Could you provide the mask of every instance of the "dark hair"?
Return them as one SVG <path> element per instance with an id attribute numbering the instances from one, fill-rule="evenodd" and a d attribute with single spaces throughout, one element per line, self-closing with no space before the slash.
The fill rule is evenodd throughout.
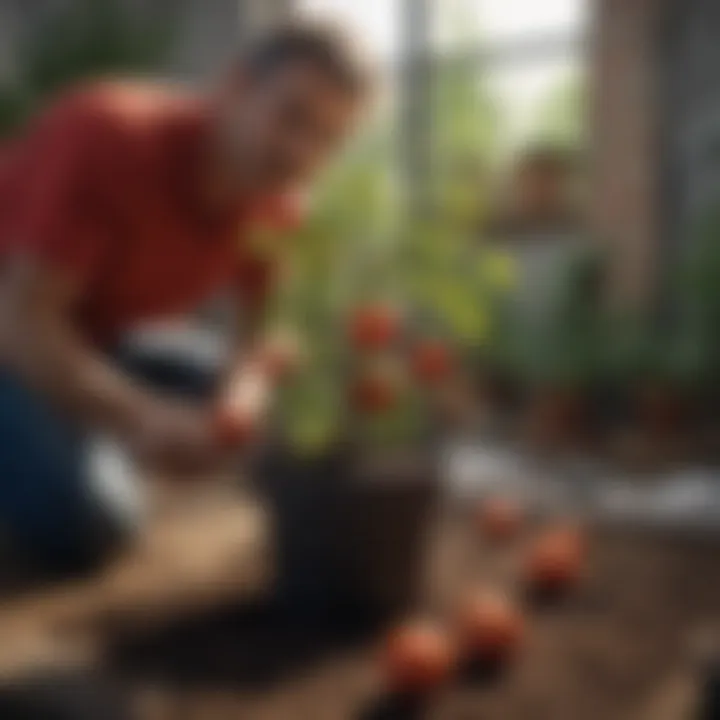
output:
<path id="1" fill-rule="evenodd" d="M 374 73 L 367 59 L 350 37 L 333 25 L 317 22 L 296 20 L 283 25 L 273 27 L 255 39 L 251 39 L 241 55 L 241 64 L 253 79 L 262 79 L 291 64 L 299 62 L 312 63 L 344 90 L 350 93 L 361 95 L 367 93 L 374 85 Z"/>

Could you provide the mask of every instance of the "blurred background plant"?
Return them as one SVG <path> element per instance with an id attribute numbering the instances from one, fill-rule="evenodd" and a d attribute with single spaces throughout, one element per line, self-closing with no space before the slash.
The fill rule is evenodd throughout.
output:
<path id="1" fill-rule="evenodd" d="M 61 4 L 51 18 L 31 33 L 19 38 L 21 44 L 17 51 L 18 76 L 6 79 L 0 86 L 0 137 L 8 135 L 20 128 L 26 120 L 48 97 L 67 85 L 98 76 L 151 71 L 160 67 L 172 45 L 175 28 L 175 4 L 167 2 L 156 3 L 152 14 L 144 13 L 142 23 L 130 11 L 129 7 L 118 0 L 78 0 L 72 3 Z"/>
<path id="2" fill-rule="evenodd" d="M 678 317 L 686 329 L 686 343 L 692 355 L 693 371 L 699 383 L 703 384 L 717 396 L 720 386 L 720 208 L 713 208 L 699 219 L 694 237 L 690 238 L 684 257 L 680 261 L 676 275 L 672 280 L 671 293 L 676 300 Z"/>

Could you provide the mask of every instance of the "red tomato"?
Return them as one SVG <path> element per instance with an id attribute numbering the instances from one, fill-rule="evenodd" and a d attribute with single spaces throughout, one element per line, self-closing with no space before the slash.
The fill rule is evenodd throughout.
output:
<path id="1" fill-rule="evenodd" d="M 547 530 L 544 536 L 544 542 L 551 544 L 558 544 L 566 547 L 567 551 L 581 559 L 584 559 L 588 546 L 588 538 L 584 528 L 580 523 L 568 522 L 559 524 Z"/>
<path id="2" fill-rule="evenodd" d="M 412 370 L 417 380 L 424 384 L 435 384 L 447 378 L 452 371 L 454 362 L 449 349 L 442 342 L 435 340 L 426 340 L 415 347 L 411 360 Z"/>
<path id="3" fill-rule="evenodd" d="M 455 649 L 448 633 L 431 623 L 415 622 L 393 629 L 386 640 L 383 655 L 383 668 L 386 681 L 392 691 L 416 694 L 425 694 L 436 690 L 448 681 L 454 669 L 456 657 Z"/>
<path id="4" fill-rule="evenodd" d="M 527 583 L 535 589 L 554 592 L 568 590 L 575 586 L 581 579 L 585 563 L 585 541 L 581 531 L 575 528 L 562 528 L 549 531 L 535 541 L 526 560 L 525 570 Z"/>
<path id="5" fill-rule="evenodd" d="M 350 321 L 350 337 L 356 348 L 363 351 L 376 351 L 384 349 L 396 339 L 400 331 L 400 320 L 398 314 L 392 307 L 377 305 L 370 305 L 356 310 Z"/>
<path id="6" fill-rule="evenodd" d="M 484 501 L 479 508 L 478 517 L 479 528 L 486 538 L 494 542 L 503 542 L 511 539 L 519 533 L 523 523 L 523 512 L 520 505 L 508 499 L 500 498 L 492 498 Z"/>
<path id="7" fill-rule="evenodd" d="M 398 386 L 389 375 L 376 371 L 368 371 L 355 380 L 351 388 L 351 401 L 355 409 L 365 414 L 374 415 L 379 415 L 389 411 L 395 406 L 398 400 Z"/>
<path id="8" fill-rule="evenodd" d="M 523 616 L 517 607 L 505 597 L 484 591 L 476 592 L 465 598 L 459 609 L 456 626 L 461 647 L 469 659 L 491 661 L 506 661 L 515 655 L 521 646 L 524 637 L 525 625 Z"/>
<path id="9" fill-rule="evenodd" d="M 266 374 L 256 366 L 249 366 L 235 378 L 226 391 L 225 396 L 215 412 L 214 423 L 214 430 L 217 441 L 221 446 L 230 448 L 242 446 L 253 440 L 263 424 L 272 396 L 272 384 Z"/>
<path id="10" fill-rule="evenodd" d="M 671 388 L 658 384 L 648 383 L 637 392 L 638 418 L 650 432 L 660 437 L 677 432 L 682 425 L 686 414 L 683 399 L 678 393 Z"/>
<path id="11" fill-rule="evenodd" d="M 219 446 L 227 449 L 240 448 L 251 442 L 256 437 L 257 429 L 254 419 L 247 415 L 222 408 L 216 411 L 213 421 L 213 431 Z"/>

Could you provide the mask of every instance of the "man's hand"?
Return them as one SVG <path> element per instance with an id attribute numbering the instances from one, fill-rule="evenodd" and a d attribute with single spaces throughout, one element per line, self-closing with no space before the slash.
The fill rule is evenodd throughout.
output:
<path id="1" fill-rule="evenodd" d="M 264 428 L 273 394 L 272 380 L 263 366 L 256 362 L 250 361 L 240 367 L 230 379 L 221 395 L 213 417 L 214 435 L 217 443 L 228 450 L 240 448 L 256 440 Z"/>
<path id="2" fill-rule="evenodd" d="M 45 395 L 83 425 L 111 435 L 129 444 L 131 450 L 138 458 L 162 469 L 171 469 L 188 473 L 203 472 L 219 465 L 225 455 L 213 433 L 210 410 L 160 397 L 128 376 L 86 342 L 76 329 L 72 319 L 78 288 L 67 275 L 41 264 L 19 261 L 7 270 L 0 308 L 0 355 L 29 385 Z"/>
<path id="3" fill-rule="evenodd" d="M 218 467 L 224 455 L 215 435 L 210 413 L 194 406 L 177 402 L 160 400 L 148 403 L 138 415 L 137 428 L 130 434 L 130 441 L 135 454 L 141 462 L 154 469 L 175 474 L 196 474 L 212 470 Z"/>
<path id="4" fill-rule="evenodd" d="M 138 458 L 153 468 L 178 474 L 196 474 L 215 469 L 230 456 L 258 440 L 266 423 L 272 392 L 272 382 L 264 368 L 256 363 L 250 362 L 237 371 L 212 409 L 201 408 L 193 405 L 164 400 L 151 400 L 138 410 L 136 428 L 129 438 Z"/>

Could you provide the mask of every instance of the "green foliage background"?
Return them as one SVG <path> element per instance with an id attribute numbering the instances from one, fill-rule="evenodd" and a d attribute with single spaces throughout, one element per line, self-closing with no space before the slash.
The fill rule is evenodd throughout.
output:
<path id="1" fill-rule="evenodd" d="M 100 75 L 151 70 L 161 65 L 174 40 L 175 17 L 170 5 L 166 3 L 164 12 L 144 13 L 141 21 L 119 0 L 76 0 L 61 7 L 40 26 L 22 34 L 23 40 L 17 49 L 19 76 L 7 79 L 0 87 L 0 138 L 15 133 L 48 97 L 67 85 Z"/>

